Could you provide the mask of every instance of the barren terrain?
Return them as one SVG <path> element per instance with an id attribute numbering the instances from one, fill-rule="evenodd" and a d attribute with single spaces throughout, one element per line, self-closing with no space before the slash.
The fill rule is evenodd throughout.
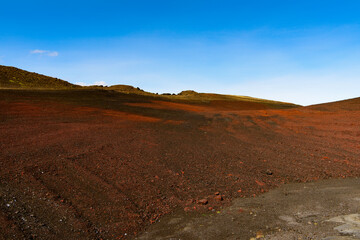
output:
<path id="1" fill-rule="evenodd" d="M 198 102 L 119 93 L 114 91 L 90 90 L 0 90 L 0 99 L 0 237 L 4 239 L 118 239 L 135 237 L 148 226 L 174 211 L 199 212 L 210 212 L 230 203 L 235 198 L 250 198 L 288 182 L 307 182 L 322 179 L 360 176 L 359 150 L 360 146 L 360 108 L 359 99 L 310 107 L 301 107 L 286 109 L 273 109 L 277 106 L 263 103 L 240 101 L 218 101 Z"/>
<path id="2" fill-rule="evenodd" d="M 286 184 L 254 198 L 242 198 L 234 199 L 231 205 L 212 212 L 200 213 L 195 211 L 185 212 L 180 210 L 166 216 L 156 223 L 152 225 L 136 238 L 140 240 L 167 240 L 171 239 L 212 240 L 222 239 L 231 240 L 254 240 L 259 239 L 276 240 L 360 240 L 360 208 L 359 204 L 360 198 L 360 179 L 352 178 L 346 179 L 331 179 L 316 181 L 308 183 L 296 183 Z"/>

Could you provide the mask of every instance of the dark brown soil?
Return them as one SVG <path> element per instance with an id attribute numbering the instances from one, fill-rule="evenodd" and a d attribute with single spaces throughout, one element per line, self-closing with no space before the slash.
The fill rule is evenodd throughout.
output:
<path id="1" fill-rule="evenodd" d="M 330 178 L 341 178 L 360 175 L 360 109 L 353 101 L 315 107 L 286 109 L 272 109 L 260 103 L 212 102 L 199 104 L 167 101 L 152 97 L 122 94 L 110 91 L 80 90 L 46 91 L 18 90 L 0 90 L 0 235 L 2 239 L 112 239 L 131 238 L 165 215 L 179 209 L 190 211 L 208 211 L 230 203 L 233 198 L 251 197 L 288 182 L 304 182 Z M 222 196 L 223 201 L 215 200 L 215 192 Z M 206 206 L 197 202 L 202 199 L 208 199 Z"/>

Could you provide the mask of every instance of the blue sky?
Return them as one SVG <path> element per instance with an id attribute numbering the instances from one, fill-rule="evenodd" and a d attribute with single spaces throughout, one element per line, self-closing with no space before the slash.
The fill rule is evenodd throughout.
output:
<path id="1" fill-rule="evenodd" d="M 360 81 L 360 1 L 321 1 L 293 0 L 213 1 L 164 0 L 94 1 L 14 1 L 1 2 L 0 15 L 0 64 L 18 67 L 27 70 L 61 78 L 73 83 L 114 85 L 115 84 L 128 84 L 153 92 L 172 92 L 177 93 L 183 90 L 191 89 L 201 92 L 211 92 L 250 96 L 292 102 L 305 105 L 338 100 L 355 97 L 359 97 Z"/>

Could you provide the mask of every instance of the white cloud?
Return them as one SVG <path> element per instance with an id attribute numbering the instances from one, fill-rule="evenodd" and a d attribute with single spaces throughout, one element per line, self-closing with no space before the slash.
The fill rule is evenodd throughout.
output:
<path id="1" fill-rule="evenodd" d="M 93 84 L 95 85 L 106 85 L 105 81 L 98 81 Z"/>
<path id="2" fill-rule="evenodd" d="M 37 49 L 30 52 L 33 54 L 42 54 L 48 51 L 42 50 Z"/>
<path id="3" fill-rule="evenodd" d="M 44 50 L 37 49 L 30 51 L 31 54 L 35 54 L 44 55 L 52 57 L 55 57 L 59 55 L 60 54 L 56 51 L 52 51 Z"/>
<path id="4" fill-rule="evenodd" d="M 90 85 L 83 82 L 77 82 L 74 84 L 82 86 L 88 86 Z"/>
<path id="5" fill-rule="evenodd" d="M 107 86 L 105 81 L 97 81 L 92 84 L 90 84 L 83 82 L 76 82 L 75 84 L 82 86 L 87 86 L 100 85 Z"/>
<path id="6" fill-rule="evenodd" d="M 58 52 L 54 51 L 52 52 L 48 52 L 48 54 L 46 55 L 53 57 L 54 57 L 58 56 Z"/>

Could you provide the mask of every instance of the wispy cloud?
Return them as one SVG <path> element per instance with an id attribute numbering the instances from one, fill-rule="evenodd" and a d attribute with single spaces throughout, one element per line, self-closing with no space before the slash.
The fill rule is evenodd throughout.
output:
<path id="1" fill-rule="evenodd" d="M 76 82 L 75 84 L 82 86 L 89 86 L 98 85 L 107 86 L 106 82 L 104 81 L 97 81 L 92 84 L 88 84 L 83 82 Z"/>
<path id="2" fill-rule="evenodd" d="M 52 51 L 44 50 L 36 49 L 29 52 L 32 54 L 44 55 L 46 56 L 55 57 L 59 55 L 60 54 L 56 51 Z"/>
<path id="3" fill-rule="evenodd" d="M 93 84 L 95 85 L 106 85 L 105 81 L 98 81 Z"/>

